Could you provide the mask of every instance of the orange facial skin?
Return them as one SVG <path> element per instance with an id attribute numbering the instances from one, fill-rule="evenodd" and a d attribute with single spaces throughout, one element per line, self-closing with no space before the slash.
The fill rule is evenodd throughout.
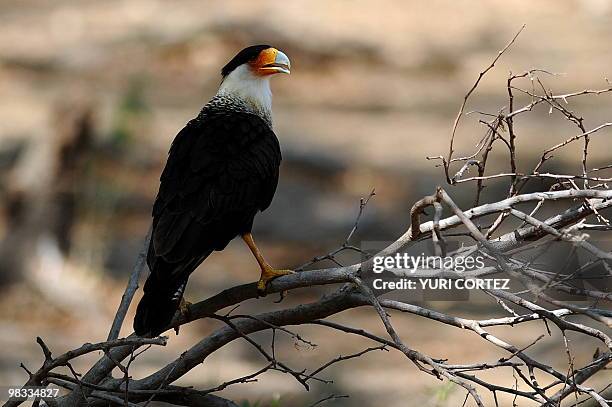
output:
<path id="1" fill-rule="evenodd" d="M 276 59 L 279 51 L 275 48 L 268 48 L 262 51 L 261 51 L 259 55 L 255 60 L 250 63 L 252 70 L 258 75 L 263 76 L 270 75 L 281 72 L 275 64 Z"/>

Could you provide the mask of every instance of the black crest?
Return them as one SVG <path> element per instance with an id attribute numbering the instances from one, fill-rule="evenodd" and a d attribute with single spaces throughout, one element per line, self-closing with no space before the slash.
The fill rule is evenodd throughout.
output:
<path id="1" fill-rule="evenodd" d="M 234 69 L 243 64 L 254 60 L 258 57 L 261 51 L 272 47 L 269 45 L 254 45 L 243 49 L 235 56 L 222 68 L 221 73 L 223 77 L 225 77 L 234 70 Z"/>

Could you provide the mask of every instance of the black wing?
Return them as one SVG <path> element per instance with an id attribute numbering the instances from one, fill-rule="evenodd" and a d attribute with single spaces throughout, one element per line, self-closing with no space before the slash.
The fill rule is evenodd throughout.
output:
<path id="1" fill-rule="evenodd" d="M 204 114 L 188 123 L 177 135 L 170 150 L 167 163 L 161 177 L 160 189 L 153 208 L 153 228 L 151 244 L 147 260 L 153 274 L 165 274 L 162 279 L 179 278 L 189 274 L 214 250 L 222 250 L 237 234 L 250 232 L 255 214 L 267 208 L 270 204 L 277 186 L 281 156 L 278 140 L 269 125 L 257 115 L 237 112 L 218 112 Z"/>

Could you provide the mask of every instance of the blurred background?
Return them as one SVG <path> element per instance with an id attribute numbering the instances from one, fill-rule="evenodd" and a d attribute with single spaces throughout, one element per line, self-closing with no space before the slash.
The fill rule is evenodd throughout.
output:
<path id="1" fill-rule="evenodd" d="M 17 385 L 26 381 L 20 362 L 35 371 L 43 360 L 34 338 L 39 334 L 55 353 L 105 339 L 128 276 L 150 222 L 150 210 L 173 135 L 216 93 L 222 66 L 242 47 L 264 42 L 283 50 L 292 60 L 292 75 L 273 79 L 274 119 L 284 158 L 279 187 L 271 208 L 256 220 L 254 235 L 274 266 L 295 267 L 338 246 L 349 231 L 359 209 L 359 200 L 375 188 L 377 194 L 367 207 L 356 239 L 392 241 L 407 229 L 411 203 L 444 182 L 442 171 L 424 157 L 447 153 L 451 127 L 463 97 L 481 71 L 525 23 L 527 29 L 482 82 L 467 109 L 496 113 L 507 104 L 506 79 L 510 71 L 517 73 L 536 67 L 563 74 L 545 80 L 556 93 L 609 86 L 604 79 L 612 74 L 612 3 L 606 0 L 544 1 L 270 1 L 134 0 L 130 1 L 2 0 L 0 8 L 0 384 Z M 408 405 L 455 406 L 461 403 L 465 393 L 418 372 L 410 362 L 381 351 L 334 367 L 328 373 L 334 384 L 316 386 L 308 393 L 289 377 L 271 372 L 257 383 L 231 387 L 220 394 L 247 405 L 302 406 L 331 393 L 351 395 L 333 402 L 339 406 Z M 474 347 L 472 334 L 407 316 L 393 320 L 410 347 L 458 363 L 495 360 L 501 356 L 494 347 Z M 193 301 L 258 278 L 258 269 L 244 245 L 236 240 L 223 252 L 212 255 L 190 281 L 187 298 Z M 519 171 L 531 171 L 543 149 L 577 133 L 576 128 L 543 107 L 517 120 Z M 182 383 L 206 388 L 259 369 L 264 364 L 246 343 L 235 343 L 222 350 L 182 379 Z M 278 343 L 282 359 L 294 367 L 313 368 L 336 356 L 361 350 L 368 344 L 355 338 L 341 342 L 332 332 L 311 327 L 297 330 L 320 346 L 306 349 L 285 338 Z M 219 325 L 203 319 L 172 334 L 168 348 L 148 350 L 132 368 L 134 378 L 151 373 Z M 584 114 L 587 129 L 611 120 L 612 95 L 571 99 L 571 108 Z M 477 115 L 466 116 L 457 135 L 457 155 L 469 154 L 485 131 Z M 484 317 L 500 311 L 473 302 L 435 302 L 427 306 L 470 317 Z M 568 173 L 578 171 L 581 144 L 562 149 L 544 169 Z M 336 319 L 383 333 L 373 310 L 351 310 Z M 495 332 L 519 345 L 544 332 L 541 324 L 534 323 L 519 330 L 501 328 Z M 592 138 L 590 165 L 609 159 L 611 143 L 603 136 Z M 566 360 L 554 345 L 538 344 L 531 351 L 555 365 Z M 281 306 L 316 299 L 324 290 L 293 291 Z M 473 186 L 450 189 L 464 206 L 470 206 Z M 276 297 L 246 303 L 249 311 L 270 310 Z M 581 362 L 589 360 L 595 347 L 583 342 L 574 355 Z M 492 152 L 495 168 L 507 171 L 507 157 L 502 150 Z M 484 198 L 500 198 L 507 188 L 491 185 Z M 74 364 L 81 373 L 98 354 Z M 131 333 L 132 307 L 121 335 Z M 512 375 L 498 378 L 502 384 L 513 384 Z M 516 106 L 530 101 L 519 95 Z M 527 78 L 522 83 L 527 90 L 532 86 Z"/>

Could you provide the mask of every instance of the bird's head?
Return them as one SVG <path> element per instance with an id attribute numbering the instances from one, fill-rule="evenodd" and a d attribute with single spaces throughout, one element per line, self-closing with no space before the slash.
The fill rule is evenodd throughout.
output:
<path id="1" fill-rule="evenodd" d="M 255 45 L 243 49 L 237 54 L 222 68 L 221 73 L 223 79 L 219 90 L 219 94 L 229 95 L 240 98 L 266 111 L 271 111 L 271 94 L 269 80 L 274 74 L 281 73 L 290 74 L 290 62 L 288 57 L 281 51 L 268 45 Z"/>
<path id="2" fill-rule="evenodd" d="M 287 56 L 282 52 L 268 45 L 253 45 L 242 50 L 231 59 L 222 69 L 221 73 L 224 79 L 228 77 L 238 69 L 247 71 L 255 77 L 266 77 L 278 73 L 290 74 L 290 62 Z"/>

